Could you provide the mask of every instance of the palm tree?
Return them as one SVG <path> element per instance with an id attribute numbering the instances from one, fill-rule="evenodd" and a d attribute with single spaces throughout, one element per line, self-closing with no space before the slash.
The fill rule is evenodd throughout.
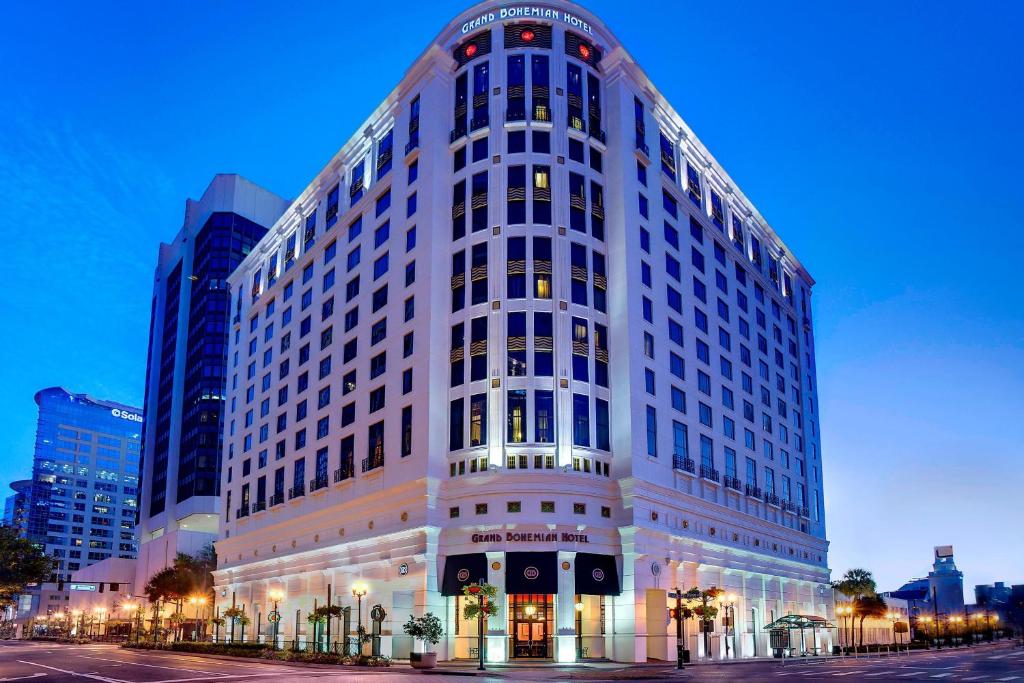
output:
<path id="1" fill-rule="evenodd" d="M 887 613 L 887 606 L 883 598 L 875 594 L 861 596 L 855 599 L 853 604 L 855 613 L 859 619 L 859 634 L 860 646 L 863 647 L 863 636 L 864 620 L 869 617 L 878 618 L 884 617 Z"/>
<path id="2" fill-rule="evenodd" d="M 871 572 L 862 568 L 854 568 L 846 571 L 841 580 L 832 583 L 833 589 L 850 598 L 854 608 L 857 609 L 858 601 L 862 598 L 876 595 L 876 584 Z M 860 641 L 863 646 L 863 617 L 860 623 Z"/>

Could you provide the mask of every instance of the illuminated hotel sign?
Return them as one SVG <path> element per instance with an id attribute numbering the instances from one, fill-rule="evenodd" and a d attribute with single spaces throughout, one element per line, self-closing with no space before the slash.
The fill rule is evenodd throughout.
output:
<path id="1" fill-rule="evenodd" d="M 507 531 L 503 533 L 494 533 L 472 534 L 471 543 L 494 543 L 498 542 L 521 543 L 589 543 L 587 535 L 573 532 L 515 532 Z"/>
<path id="2" fill-rule="evenodd" d="M 568 12 L 548 8 L 533 6 L 512 6 L 510 7 L 502 7 L 495 11 L 487 12 L 462 24 L 461 31 L 464 34 L 496 21 L 511 19 L 544 19 L 562 22 L 571 27 L 593 36 L 593 29 L 589 24 L 580 18 Z"/>
<path id="3" fill-rule="evenodd" d="M 129 411 L 114 408 L 111 411 L 112 416 L 131 421 L 141 423 L 143 422 L 143 416 Z"/>

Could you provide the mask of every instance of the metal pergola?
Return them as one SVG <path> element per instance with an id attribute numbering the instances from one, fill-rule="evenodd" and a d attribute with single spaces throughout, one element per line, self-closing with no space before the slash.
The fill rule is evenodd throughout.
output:
<path id="1" fill-rule="evenodd" d="M 826 630 L 839 628 L 823 617 L 812 615 L 791 614 L 779 618 L 763 627 L 768 633 L 784 631 L 788 634 L 794 630 L 800 631 L 801 656 L 806 656 L 805 640 L 803 634 L 805 630 L 810 630 L 812 634 L 812 643 L 816 644 L 816 631 L 820 629 Z M 819 654 L 819 649 L 815 645 L 810 651 L 815 655 Z M 791 645 L 782 649 L 793 649 Z M 787 645 L 791 639 L 786 637 Z"/>

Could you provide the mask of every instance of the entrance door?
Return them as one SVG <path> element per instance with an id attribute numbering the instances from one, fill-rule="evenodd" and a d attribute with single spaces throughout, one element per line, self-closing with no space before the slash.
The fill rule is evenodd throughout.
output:
<path id="1" fill-rule="evenodd" d="M 551 657 L 550 636 L 553 629 L 554 612 L 552 595 L 538 594 L 509 596 L 510 633 L 512 641 L 511 658 L 535 658 L 546 659 Z"/>

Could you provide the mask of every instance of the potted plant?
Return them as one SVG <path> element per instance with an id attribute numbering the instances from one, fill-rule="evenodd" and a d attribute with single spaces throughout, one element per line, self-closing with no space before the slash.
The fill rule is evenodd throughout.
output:
<path id="1" fill-rule="evenodd" d="M 443 634 L 443 628 L 440 619 L 432 613 L 428 612 L 421 617 L 414 617 L 410 615 L 408 620 L 403 626 L 405 633 L 414 639 L 422 642 L 424 651 L 420 653 L 414 652 L 410 653 L 410 665 L 416 669 L 430 669 L 436 667 L 437 653 L 432 651 L 428 651 L 428 647 L 435 645 L 439 642 Z"/>

